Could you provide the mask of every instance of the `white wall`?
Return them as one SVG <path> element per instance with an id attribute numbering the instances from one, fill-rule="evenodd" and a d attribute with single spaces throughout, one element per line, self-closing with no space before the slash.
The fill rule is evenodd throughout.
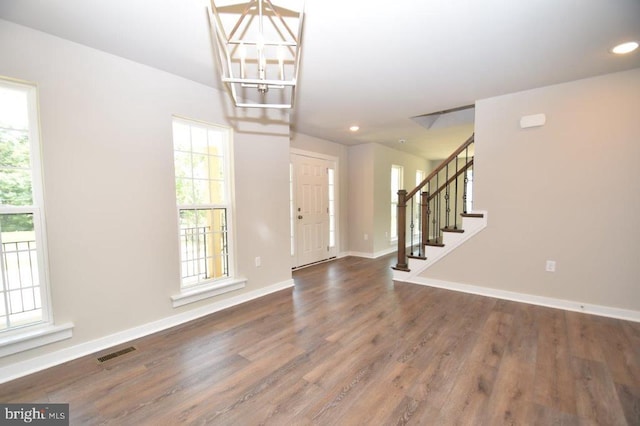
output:
<path id="1" fill-rule="evenodd" d="M 403 167 L 403 186 L 408 192 L 416 187 L 416 171 L 421 170 L 425 172 L 425 176 L 431 171 L 430 162 L 423 158 L 377 144 L 373 144 L 375 148 L 374 185 L 375 189 L 374 238 L 374 253 L 398 249 L 395 240 L 392 244 L 390 237 L 391 205 L 391 165 L 398 165 Z M 408 227 L 410 219 L 406 219 Z"/>
<path id="2" fill-rule="evenodd" d="M 374 250 L 373 232 L 374 198 L 374 153 L 373 144 L 364 144 L 348 147 L 348 167 L 349 185 L 348 218 L 349 228 L 348 233 L 349 243 L 349 250 L 354 253 L 373 254 Z"/>
<path id="3" fill-rule="evenodd" d="M 474 208 L 489 211 L 488 228 L 424 273 L 425 277 L 521 293 L 631 310 L 640 311 L 640 261 L 640 228 L 637 217 L 640 210 L 640 169 L 637 164 L 640 153 L 640 69 L 628 71 L 482 100 L 476 103 L 476 152 L 474 178 Z M 519 129 L 520 116 L 545 112 L 548 121 L 543 127 Z M 544 272 L 545 260 L 557 261 L 557 273 Z"/>
<path id="4" fill-rule="evenodd" d="M 289 133 L 287 116 L 246 120 L 228 104 L 226 95 L 208 87 L 114 56 L 0 20 L 0 75 L 38 83 L 39 90 L 51 289 L 55 323 L 75 323 L 74 338 L 0 359 L 0 367 L 106 336 L 208 305 L 215 301 L 290 280 L 288 196 Z M 236 234 L 237 270 L 249 282 L 244 290 L 174 309 L 169 297 L 179 292 L 178 238 L 174 188 L 171 123 L 172 114 L 234 127 Z M 262 267 L 254 267 L 254 256 L 262 256 Z"/>
<path id="5" fill-rule="evenodd" d="M 375 256 L 395 250 L 396 244 L 390 242 L 391 200 L 391 168 L 392 164 L 403 166 L 405 189 L 410 190 L 415 187 L 415 180 L 416 170 L 420 169 L 428 174 L 431 169 L 428 161 L 422 158 L 378 144 L 370 143 L 349 147 L 349 247 L 352 252 Z M 365 234 L 369 237 L 365 241 Z"/>

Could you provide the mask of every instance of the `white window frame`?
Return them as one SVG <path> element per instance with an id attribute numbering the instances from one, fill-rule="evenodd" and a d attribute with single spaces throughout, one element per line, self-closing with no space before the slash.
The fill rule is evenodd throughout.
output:
<path id="1" fill-rule="evenodd" d="M 423 181 L 426 176 L 425 171 L 418 169 L 416 171 L 416 187 Z"/>
<path id="2" fill-rule="evenodd" d="M 72 337 L 73 323 L 67 323 L 55 326 L 53 317 L 50 294 L 48 258 L 44 204 L 43 179 L 41 156 L 41 145 L 39 123 L 38 96 L 37 84 L 0 76 L 0 85 L 5 88 L 24 91 L 27 96 L 28 129 L 30 146 L 30 155 L 32 179 L 32 205 L 24 206 L 0 205 L 0 214 L 31 214 L 33 219 L 36 247 L 38 278 L 42 312 L 40 320 L 30 323 L 7 328 L 0 332 L 0 357 L 24 351 Z M 5 273 L 4 266 L 0 265 L 0 273 Z M 4 297 L 0 303 L 5 303 Z"/>
<path id="3" fill-rule="evenodd" d="M 234 230 L 233 185 L 233 174 L 232 169 L 233 159 L 233 130 L 229 127 L 174 115 L 172 119 L 172 130 L 174 122 L 195 127 L 224 132 L 226 141 L 224 149 L 224 179 L 225 183 L 224 188 L 226 196 L 226 203 L 196 204 L 178 205 L 176 192 L 176 217 L 177 229 L 176 236 L 180 247 L 180 211 L 190 209 L 209 209 L 222 208 L 226 209 L 226 220 L 227 228 L 226 232 L 227 252 L 227 277 L 207 279 L 188 286 L 183 285 L 182 274 L 183 257 L 181 249 L 179 263 L 181 272 L 179 281 L 180 293 L 171 296 L 173 308 L 244 288 L 246 284 L 246 279 L 236 277 L 235 252 L 234 248 L 235 234 Z M 175 152 L 175 144 L 172 152 Z"/>
<path id="4" fill-rule="evenodd" d="M 391 165 L 390 184 L 391 191 L 390 232 L 390 243 L 396 242 L 398 238 L 397 229 L 397 213 L 398 197 L 397 190 L 403 189 L 403 178 L 404 170 L 403 166 L 393 164 Z M 398 179 L 398 188 L 393 188 L 393 176 L 396 172 Z"/>

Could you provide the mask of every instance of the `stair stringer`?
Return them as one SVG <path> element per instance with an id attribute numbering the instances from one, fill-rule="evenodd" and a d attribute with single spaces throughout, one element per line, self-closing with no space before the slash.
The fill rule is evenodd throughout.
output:
<path id="1" fill-rule="evenodd" d="M 462 223 L 461 227 L 464 231 L 463 233 L 447 232 L 443 232 L 443 247 L 433 246 L 427 246 L 425 250 L 426 259 L 422 259 L 408 258 L 408 264 L 409 271 L 393 270 L 393 281 L 405 281 L 418 275 L 433 265 L 448 254 L 455 250 L 459 246 L 474 236 L 485 228 L 486 228 L 488 215 L 486 211 L 475 211 L 469 213 L 481 213 L 483 217 L 462 217 Z"/>

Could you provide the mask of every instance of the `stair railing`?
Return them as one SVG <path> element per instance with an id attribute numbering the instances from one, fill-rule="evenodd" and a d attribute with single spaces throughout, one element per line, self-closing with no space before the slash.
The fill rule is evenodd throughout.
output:
<path id="1" fill-rule="evenodd" d="M 443 232 L 463 232 L 459 227 L 459 212 L 464 216 L 467 212 L 468 203 L 470 199 L 470 175 L 473 168 L 473 155 L 470 151 L 474 142 L 474 133 L 469 138 L 435 169 L 415 188 L 409 192 L 403 189 L 398 191 L 397 217 L 397 232 L 398 238 L 397 263 L 393 269 L 408 271 L 408 257 L 425 259 L 425 246 L 443 246 L 442 240 Z M 409 231 L 409 244 L 407 244 L 407 223 Z M 409 255 L 407 255 L 407 245 L 409 249 Z"/>

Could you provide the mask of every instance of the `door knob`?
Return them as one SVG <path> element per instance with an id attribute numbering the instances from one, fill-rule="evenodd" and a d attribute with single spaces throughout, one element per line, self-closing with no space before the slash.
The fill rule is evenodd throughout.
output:
<path id="1" fill-rule="evenodd" d="M 302 219 L 304 217 L 302 215 L 298 215 L 298 219 Z"/>

